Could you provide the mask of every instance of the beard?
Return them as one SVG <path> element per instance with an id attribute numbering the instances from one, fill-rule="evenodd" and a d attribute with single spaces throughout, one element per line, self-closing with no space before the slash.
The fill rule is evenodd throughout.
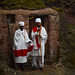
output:
<path id="1" fill-rule="evenodd" d="M 20 28 L 21 31 L 24 31 L 22 30 L 24 29 Z"/>
<path id="2" fill-rule="evenodd" d="M 36 26 L 39 28 L 40 28 L 40 26 Z"/>

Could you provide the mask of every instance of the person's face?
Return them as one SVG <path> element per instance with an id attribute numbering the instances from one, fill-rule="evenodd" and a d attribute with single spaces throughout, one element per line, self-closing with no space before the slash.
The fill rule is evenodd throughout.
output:
<path id="1" fill-rule="evenodd" d="M 23 30 L 24 28 L 24 26 L 19 26 L 20 30 Z"/>
<path id="2" fill-rule="evenodd" d="M 37 27 L 40 27 L 42 25 L 40 24 L 42 23 L 38 22 L 36 23 Z"/>

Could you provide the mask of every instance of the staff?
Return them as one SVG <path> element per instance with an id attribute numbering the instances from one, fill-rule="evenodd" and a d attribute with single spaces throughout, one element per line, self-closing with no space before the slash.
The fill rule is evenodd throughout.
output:
<path id="1" fill-rule="evenodd" d="M 41 57 L 41 61 L 42 67 L 43 68 L 42 59 L 42 55 L 41 44 L 41 38 L 40 33 L 41 35 L 41 31 L 42 25 L 40 28 L 39 34 L 40 38 L 39 36 L 40 44 L 40 49 Z M 42 70 L 43 70 L 43 69 L 42 69 Z"/>
<path id="2" fill-rule="evenodd" d="M 17 71 L 17 66 L 16 65 L 14 56 L 13 51 L 13 43 L 11 35 L 10 23 L 10 20 L 7 20 L 8 28 L 9 35 L 10 39 L 11 49 L 13 57 L 15 68 Z"/>

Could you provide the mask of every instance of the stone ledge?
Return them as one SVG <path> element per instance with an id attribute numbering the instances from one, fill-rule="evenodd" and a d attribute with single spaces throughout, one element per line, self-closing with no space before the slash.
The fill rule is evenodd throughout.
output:
<path id="1" fill-rule="evenodd" d="M 0 10 L 1 11 L 0 14 L 14 14 L 27 15 L 25 16 L 30 15 L 51 15 L 49 14 L 54 15 L 58 15 L 58 12 L 56 10 L 49 8 L 44 8 L 46 9 L 33 10 L 25 10 L 21 9 L 17 10 Z"/>

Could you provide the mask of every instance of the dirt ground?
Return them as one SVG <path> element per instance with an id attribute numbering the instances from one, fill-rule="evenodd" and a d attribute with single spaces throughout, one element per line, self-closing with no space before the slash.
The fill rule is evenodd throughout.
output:
<path id="1" fill-rule="evenodd" d="M 25 71 L 18 71 L 11 68 L 6 65 L 0 66 L 0 75 L 75 75 L 75 70 L 73 69 L 67 69 L 62 63 L 61 65 L 57 64 L 58 65 L 51 65 L 53 66 L 47 65 L 44 66 L 44 70 L 42 72 L 39 68 L 39 66 L 35 71 L 34 69 L 33 71 L 31 66 L 27 66 L 26 68 L 28 69 Z"/>

